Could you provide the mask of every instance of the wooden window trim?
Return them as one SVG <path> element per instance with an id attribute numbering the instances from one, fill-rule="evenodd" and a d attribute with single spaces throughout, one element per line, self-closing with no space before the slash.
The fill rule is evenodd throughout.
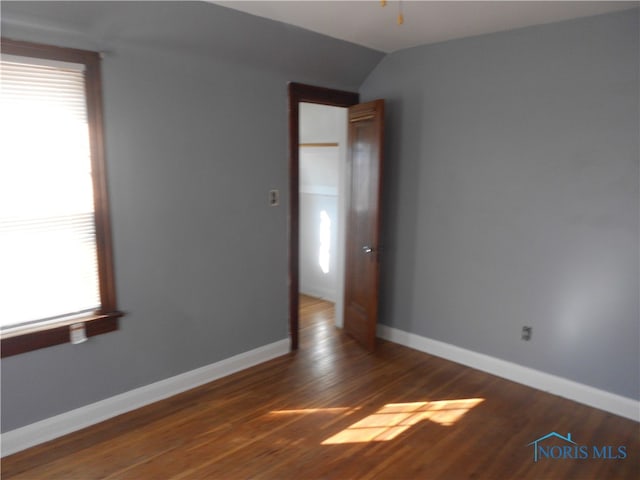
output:
<path id="1" fill-rule="evenodd" d="M 119 326 L 119 318 L 124 315 L 117 308 L 109 205 L 105 164 L 100 57 L 100 53 L 89 51 L 39 44 L 2 38 L 0 49 L 5 54 L 85 64 L 87 115 L 88 119 L 94 195 L 94 209 L 101 306 L 98 310 L 86 316 L 63 318 L 59 321 L 30 324 L 24 327 L 9 328 L 1 334 L 1 343 L 0 348 L 1 358 L 70 341 L 69 325 L 73 323 L 84 323 L 87 337 L 93 336 L 117 330 Z"/>

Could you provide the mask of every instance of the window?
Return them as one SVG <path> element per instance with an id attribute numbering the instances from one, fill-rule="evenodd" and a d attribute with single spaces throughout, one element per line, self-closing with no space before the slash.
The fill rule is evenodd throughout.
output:
<path id="1" fill-rule="evenodd" d="M 76 340 L 118 329 L 119 313 L 116 307 L 102 129 L 100 59 L 98 53 L 2 39 L 0 94 L 0 321 L 3 357 L 51 345 L 69 342 L 71 328 L 80 334 Z"/>

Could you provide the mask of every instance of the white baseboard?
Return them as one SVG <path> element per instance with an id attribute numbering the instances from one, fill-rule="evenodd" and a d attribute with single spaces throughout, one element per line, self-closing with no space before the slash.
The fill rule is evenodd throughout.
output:
<path id="1" fill-rule="evenodd" d="M 215 363 L 144 386 L 100 401 L 2 434 L 1 439 L 1 456 L 6 456 L 95 424 L 108 419 L 169 397 L 283 355 L 289 353 L 289 339 L 285 339 L 242 353 Z"/>
<path id="2" fill-rule="evenodd" d="M 310 286 L 306 285 L 304 288 L 300 288 L 300 293 L 306 295 L 324 300 L 335 303 L 335 292 L 321 287 L 314 286 Z"/>
<path id="3" fill-rule="evenodd" d="M 636 421 L 640 421 L 640 402 L 635 400 L 566 379 L 473 351 L 383 325 L 378 325 L 378 337 L 461 364 L 519 383 L 593 407 Z"/>

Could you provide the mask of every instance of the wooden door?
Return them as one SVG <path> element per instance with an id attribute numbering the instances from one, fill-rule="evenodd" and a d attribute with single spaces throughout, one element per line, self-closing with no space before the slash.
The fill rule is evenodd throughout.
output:
<path id="1" fill-rule="evenodd" d="M 376 100 L 371 102 L 355 105 L 349 108 L 349 113 L 348 200 L 345 278 L 345 293 L 344 326 L 345 331 L 369 351 L 374 351 L 375 345 L 378 307 L 381 207 L 384 101 Z"/>

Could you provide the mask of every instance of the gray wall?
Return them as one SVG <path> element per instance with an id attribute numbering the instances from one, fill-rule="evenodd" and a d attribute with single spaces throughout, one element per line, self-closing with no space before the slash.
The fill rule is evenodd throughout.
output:
<path id="1" fill-rule="evenodd" d="M 385 240 L 388 244 L 382 302 L 383 322 L 392 326 L 505 359 L 638 399 L 638 12 L 585 19 L 412 49 L 389 55 L 360 88 L 364 98 L 388 98 L 388 156 Z M 356 89 L 383 54 L 205 3 L 1 2 L 3 36 L 107 51 L 104 61 L 104 90 L 108 163 L 120 308 L 127 312 L 120 331 L 97 337 L 84 344 L 59 346 L 2 359 L 2 430 L 9 430 L 287 337 L 286 239 L 287 129 L 286 82 L 291 80 L 345 89 Z M 281 208 L 267 208 L 267 191 L 279 187 L 284 194 Z M 523 324 L 534 326 L 532 342 L 520 342 L 519 333 Z"/>
<path id="2" fill-rule="evenodd" d="M 15 3 L 2 1 L 2 36 L 105 51 L 103 70 L 107 161 L 111 199 L 117 286 L 120 308 L 126 312 L 120 331 L 96 337 L 81 345 L 62 345 L 2 359 L 2 428 L 4 432 L 288 337 L 287 304 L 287 81 L 296 81 L 355 90 L 383 54 L 295 28 L 204 3 Z M 282 206 L 273 209 L 266 204 L 271 187 L 282 190 Z"/>
<path id="3" fill-rule="evenodd" d="M 477 37 L 405 50 L 386 56 L 361 87 L 362 99 L 387 98 L 387 165 L 384 237 L 387 249 L 382 296 L 382 322 L 390 326 L 557 375 L 631 398 L 639 399 L 639 161 L 639 54 L 638 9 L 619 13 Z M 533 339 L 528 343 L 519 340 L 522 325 L 533 326 Z"/>

